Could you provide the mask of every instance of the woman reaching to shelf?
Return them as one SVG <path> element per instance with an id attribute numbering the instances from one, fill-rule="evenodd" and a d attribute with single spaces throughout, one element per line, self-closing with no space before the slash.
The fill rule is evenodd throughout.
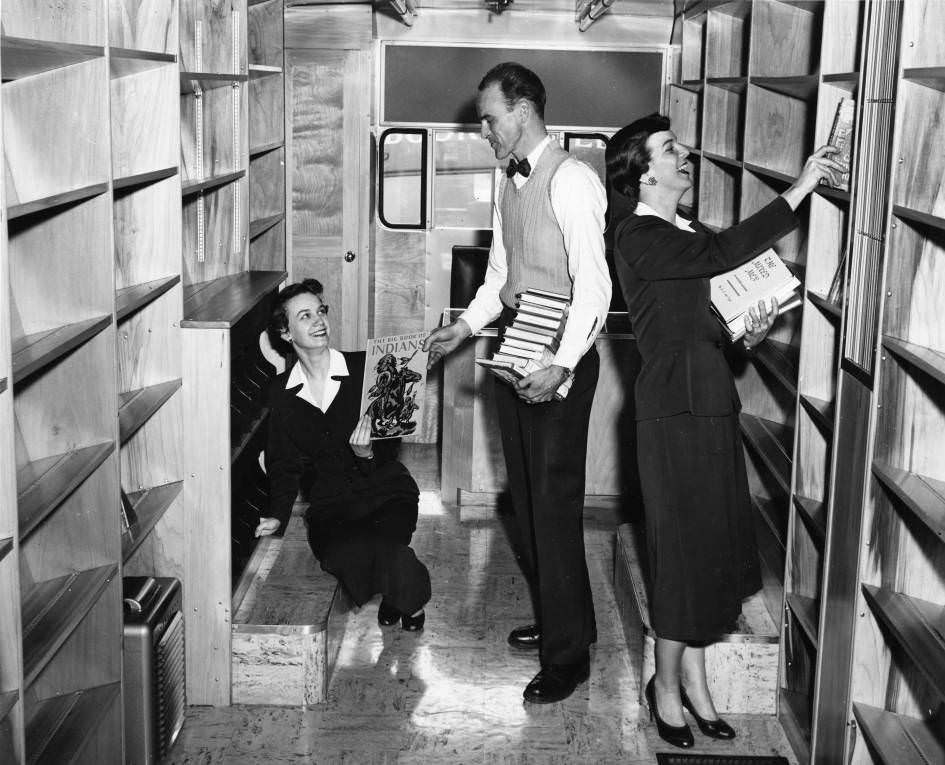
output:
<path id="1" fill-rule="evenodd" d="M 329 307 L 322 301 L 323 287 L 317 280 L 309 279 L 285 287 L 277 296 L 267 332 L 272 346 L 281 352 L 293 351 L 299 360 L 291 369 L 276 377 L 271 386 L 266 466 L 270 484 L 270 517 L 261 517 L 255 536 L 270 535 L 287 525 L 299 489 L 310 501 L 306 516 L 309 543 L 322 568 L 334 575 L 359 607 L 378 593 L 384 595 L 377 616 L 382 627 L 400 621 L 404 630 L 417 631 L 424 627 L 424 607 L 431 595 L 430 573 L 409 546 L 418 519 L 418 487 L 405 467 L 394 459 L 399 440 L 393 439 L 371 442 L 369 418 L 359 411 L 365 352 L 340 352 L 330 347 Z"/>
<path id="2" fill-rule="evenodd" d="M 643 363 L 635 388 L 639 470 L 643 492 L 650 577 L 650 621 L 656 635 L 656 672 L 644 691 L 661 738 L 677 746 L 690 747 L 695 742 L 682 710 L 686 707 L 706 736 L 731 739 L 736 732 L 717 715 L 707 684 L 704 647 L 734 627 L 743 600 L 761 587 L 745 465 L 738 429 L 739 398 L 723 351 L 725 334 L 710 307 L 708 278 L 745 262 L 777 241 L 796 225 L 793 212 L 822 179 L 833 181 L 844 168 L 829 157 L 834 148 L 821 147 L 808 159 L 796 183 L 762 209 L 726 231 L 715 233 L 676 214 L 679 202 L 692 183 L 688 149 L 677 141 L 667 118 L 652 114 L 616 132 L 606 150 L 607 176 L 614 191 L 624 197 L 622 208 L 634 211 L 610 222 L 614 232 L 615 264 Z M 750 348 L 763 340 L 779 311 L 775 301 L 769 308 L 761 303 L 746 316 L 745 348 Z"/>

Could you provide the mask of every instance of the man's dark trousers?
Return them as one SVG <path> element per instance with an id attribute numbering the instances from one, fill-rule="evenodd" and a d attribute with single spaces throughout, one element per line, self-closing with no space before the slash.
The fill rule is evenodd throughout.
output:
<path id="1" fill-rule="evenodd" d="M 589 646 L 596 638 L 596 625 L 584 548 L 583 519 L 587 440 L 591 408 L 599 374 L 599 355 L 593 346 L 577 365 L 569 394 L 564 400 L 530 405 L 518 397 L 512 386 L 496 381 L 495 394 L 510 491 L 519 532 L 524 564 L 532 591 L 536 620 L 541 630 L 541 666 L 578 664 L 587 660 Z"/>

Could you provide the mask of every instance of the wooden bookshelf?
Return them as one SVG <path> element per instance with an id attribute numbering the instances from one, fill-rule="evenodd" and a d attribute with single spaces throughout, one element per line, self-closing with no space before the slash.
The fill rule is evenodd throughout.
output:
<path id="1" fill-rule="evenodd" d="M 89 757 L 95 757 L 95 747 L 91 743 L 105 718 L 116 711 L 122 690 L 120 682 L 54 697 L 38 702 L 27 727 L 27 762 L 39 764 L 60 765 L 77 762 L 90 761 Z"/>
<path id="2" fill-rule="evenodd" d="M 236 577 L 233 535 L 242 527 L 244 475 L 258 455 L 265 417 L 263 409 L 236 417 L 230 407 L 231 392 L 248 364 L 261 383 L 272 372 L 255 363 L 260 358 L 259 339 L 267 320 L 271 296 L 286 277 L 285 143 L 283 1 L 210 3 L 202 0 L 192 8 L 181 7 L 180 104 L 183 246 L 182 380 L 183 456 L 188 475 L 178 500 L 186 507 L 202 507 L 202 512 L 187 516 L 182 531 L 186 536 L 206 540 L 202 550 L 191 550 L 183 562 L 183 598 L 194 607 L 188 610 L 187 633 L 203 635 L 203 641 L 187 641 L 188 703 L 205 704 L 230 703 L 230 621 L 231 589 Z M 198 20 L 202 26 L 200 51 L 193 31 Z"/>
<path id="3" fill-rule="evenodd" d="M 128 495 L 136 518 L 122 536 L 122 555 L 123 561 L 128 561 L 173 504 L 180 494 L 183 487 L 183 480 L 149 488 Z"/>

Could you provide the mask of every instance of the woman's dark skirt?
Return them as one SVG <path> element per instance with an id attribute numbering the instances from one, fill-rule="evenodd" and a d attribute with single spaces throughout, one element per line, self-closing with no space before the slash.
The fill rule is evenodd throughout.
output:
<path id="1" fill-rule="evenodd" d="M 637 422 L 638 456 L 644 503 L 650 578 L 650 620 L 657 637 L 691 643 L 710 642 L 733 629 L 744 599 L 761 588 L 761 583 L 745 465 L 736 414 L 722 417 L 699 417 L 687 413 Z"/>

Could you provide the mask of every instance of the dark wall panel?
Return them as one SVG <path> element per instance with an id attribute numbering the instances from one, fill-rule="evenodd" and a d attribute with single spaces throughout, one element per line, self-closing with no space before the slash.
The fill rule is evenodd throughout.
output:
<path id="1" fill-rule="evenodd" d="M 662 82 L 663 52 L 644 52 L 552 50 L 435 46 L 388 45 L 385 51 L 384 122 L 478 124 L 475 108 L 476 89 L 481 78 L 493 65 L 505 61 L 516 61 L 530 68 L 541 77 L 548 95 L 545 118 L 548 125 L 607 127 L 617 128 L 659 109 Z"/>

